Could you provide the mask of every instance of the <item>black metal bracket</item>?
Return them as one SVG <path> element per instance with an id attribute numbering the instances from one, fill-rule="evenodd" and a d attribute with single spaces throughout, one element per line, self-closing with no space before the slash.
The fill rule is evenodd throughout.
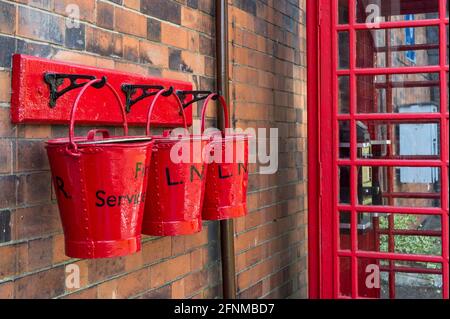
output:
<path id="1" fill-rule="evenodd" d="M 136 103 L 150 96 L 156 95 L 160 90 L 164 89 L 164 86 L 154 85 L 141 85 L 127 84 L 123 84 L 121 88 L 124 93 L 125 93 L 126 97 L 126 111 L 127 113 L 131 112 L 131 107 Z M 171 87 L 161 95 L 165 96 L 170 96 L 173 92 L 173 87 Z M 134 96 L 138 90 L 141 90 L 141 95 L 133 99 L 133 95 Z"/>
<path id="2" fill-rule="evenodd" d="M 208 91 L 182 91 L 180 90 L 176 92 L 176 93 L 183 105 L 183 108 L 186 108 L 192 104 L 205 99 L 211 94 L 214 92 Z M 193 99 L 190 101 L 186 103 L 185 101 L 188 95 L 192 95 Z M 218 98 L 216 97 L 213 99 L 215 100 Z"/>
<path id="3" fill-rule="evenodd" d="M 96 79 L 96 76 L 87 75 L 71 74 L 49 73 L 44 73 L 44 82 L 48 84 L 50 92 L 49 103 L 50 108 L 54 108 L 59 97 L 72 90 L 82 87 L 90 81 Z M 94 84 L 92 86 L 97 89 L 102 88 L 105 84 L 107 80 L 105 76 L 103 76 L 102 81 Z M 59 87 L 64 84 L 64 82 L 67 78 L 70 82 L 70 84 L 59 91 Z M 76 82 L 79 80 L 88 80 L 81 83 Z"/>

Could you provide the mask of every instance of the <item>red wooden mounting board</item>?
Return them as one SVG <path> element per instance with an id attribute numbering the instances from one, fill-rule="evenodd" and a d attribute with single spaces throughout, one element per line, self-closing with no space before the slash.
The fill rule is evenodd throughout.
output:
<path id="1" fill-rule="evenodd" d="M 81 88 L 74 89 L 59 97 L 54 108 L 49 107 L 50 91 L 48 85 L 44 81 L 44 74 L 48 72 L 57 73 L 90 75 L 99 78 L 106 76 L 108 81 L 117 91 L 125 104 L 125 94 L 121 89 L 122 84 L 147 85 L 160 85 L 168 88 L 172 85 L 175 90 L 192 90 L 192 84 L 188 82 L 150 77 L 107 69 L 86 66 L 16 54 L 13 58 L 11 114 L 13 123 L 60 124 L 67 124 L 73 103 Z M 81 103 L 76 114 L 77 123 L 82 124 L 109 125 L 121 125 L 120 109 L 112 93 L 105 87 L 101 89 L 89 88 L 82 98 Z M 183 122 L 175 97 L 161 97 L 155 108 L 152 117 L 152 125 L 171 127 L 182 126 Z M 147 111 L 153 97 L 148 97 L 133 105 L 127 116 L 128 123 L 132 125 L 142 125 L 146 124 Z M 185 109 L 188 126 L 192 125 L 192 105 Z M 65 87 L 69 83 L 67 79 L 61 87 Z M 141 94 L 139 89 L 135 96 Z"/>

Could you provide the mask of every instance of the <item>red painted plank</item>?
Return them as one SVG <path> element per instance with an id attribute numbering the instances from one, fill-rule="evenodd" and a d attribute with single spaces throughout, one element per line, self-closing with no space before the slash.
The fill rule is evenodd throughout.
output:
<path id="1" fill-rule="evenodd" d="M 72 74 L 94 75 L 98 78 L 106 76 L 109 83 L 117 90 L 125 104 L 125 95 L 121 89 L 122 84 L 161 85 L 167 88 L 173 86 L 175 90 L 192 90 L 192 84 L 188 82 L 150 77 L 107 69 L 86 66 L 50 60 L 18 54 L 13 56 L 11 115 L 13 123 L 60 124 L 68 124 L 69 116 L 73 102 L 81 88 L 75 89 L 66 93 L 58 99 L 55 108 L 50 108 L 49 103 L 50 89 L 44 81 L 45 72 Z M 77 123 L 94 125 L 121 125 L 120 109 L 112 93 L 105 88 L 99 89 L 89 88 L 82 100 L 79 110 L 76 115 Z M 152 116 L 152 123 L 156 126 L 175 127 L 183 124 L 175 98 L 171 97 L 162 97 L 155 109 Z M 153 97 L 149 97 L 133 105 L 127 118 L 130 125 L 142 125 L 146 123 L 147 111 Z M 192 125 L 192 105 L 185 109 L 188 126 Z"/>

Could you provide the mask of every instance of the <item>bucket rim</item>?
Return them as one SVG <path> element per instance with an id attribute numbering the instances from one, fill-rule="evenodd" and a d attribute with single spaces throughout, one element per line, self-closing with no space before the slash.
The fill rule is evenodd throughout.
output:
<path id="1" fill-rule="evenodd" d="M 129 147 L 146 145 L 153 141 L 153 137 L 139 136 L 112 136 L 114 137 L 99 139 L 88 140 L 84 137 L 76 137 L 74 140 L 75 143 L 81 147 L 86 146 L 92 146 L 101 145 L 102 147 L 107 146 L 127 146 Z M 70 143 L 69 138 L 57 138 L 59 139 L 48 140 L 46 143 L 47 146 L 59 146 L 64 145 Z M 136 143 L 129 143 L 134 142 Z"/>
<path id="2" fill-rule="evenodd" d="M 183 141 L 181 142 L 198 141 L 208 141 L 210 140 L 209 136 L 195 135 L 190 135 L 172 136 L 154 135 L 152 136 L 151 136 L 155 142 L 178 142 Z"/>

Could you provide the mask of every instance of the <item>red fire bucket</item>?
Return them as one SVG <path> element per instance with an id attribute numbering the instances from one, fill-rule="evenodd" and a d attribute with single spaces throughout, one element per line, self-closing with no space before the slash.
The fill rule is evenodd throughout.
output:
<path id="1" fill-rule="evenodd" d="M 202 156 L 203 150 L 209 139 L 191 135 L 171 136 L 169 131 L 165 131 L 162 135 L 151 137 L 154 141 L 153 156 L 149 172 L 149 186 L 147 194 L 142 232 L 147 235 L 162 236 L 170 236 L 191 234 L 201 231 L 202 227 L 201 213 L 204 194 L 205 180 L 205 169 Z M 158 91 L 149 108 L 146 135 L 150 137 L 150 123 L 151 115 L 158 99 L 162 95 L 168 95 L 172 89 Z M 186 120 L 182 104 L 178 97 L 172 93 L 171 95 L 176 99 L 183 117 L 185 130 L 187 130 Z M 187 155 L 184 160 L 174 161 L 174 157 L 183 157 L 183 151 Z"/>
<path id="2" fill-rule="evenodd" d="M 223 131 L 222 134 L 212 136 L 207 148 L 207 152 L 210 157 L 207 165 L 206 186 L 202 218 L 205 220 L 218 220 L 234 218 L 244 216 L 247 214 L 246 200 L 247 196 L 248 176 L 248 144 L 249 136 L 245 134 L 226 134 Z M 202 124 L 201 131 L 204 132 L 206 108 L 209 103 L 212 99 L 218 99 L 223 109 L 225 121 L 225 128 L 229 128 L 228 111 L 226 103 L 222 96 L 216 94 L 212 94 L 207 97 L 202 110 Z"/>
<path id="3" fill-rule="evenodd" d="M 86 137 L 74 137 L 75 114 L 81 97 L 89 87 L 101 81 L 99 78 L 89 82 L 83 87 L 74 103 L 70 117 L 69 138 L 62 138 L 48 141 L 46 146 L 65 237 L 65 251 L 67 256 L 78 258 L 103 258 L 123 256 L 139 251 L 141 247 L 141 229 L 147 180 L 145 170 L 150 164 L 153 140 L 147 137 L 109 137 L 108 130 L 91 130 Z M 120 106 L 123 120 L 124 135 L 128 134 L 125 110 L 118 94 L 109 83 L 105 84 L 113 92 Z M 103 133 L 101 138 L 96 137 L 96 133 Z"/>

